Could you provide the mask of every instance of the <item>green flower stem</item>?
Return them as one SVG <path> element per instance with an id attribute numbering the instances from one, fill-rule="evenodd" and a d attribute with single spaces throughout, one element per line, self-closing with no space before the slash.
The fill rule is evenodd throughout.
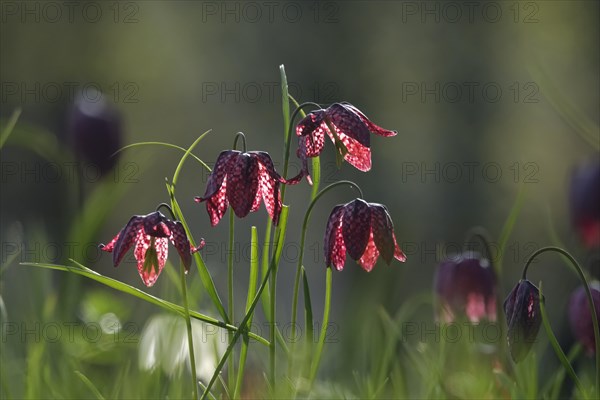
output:
<path id="1" fill-rule="evenodd" d="M 234 308 L 234 287 L 233 289 L 234 281 L 233 275 L 234 253 L 234 213 L 231 208 L 229 211 L 229 236 L 228 259 L 228 312 L 232 324 L 235 325 Z M 235 380 L 234 359 L 233 355 L 229 358 L 228 369 L 228 385 L 230 390 L 232 390 L 234 385 Z M 230 344 L 234 334 L 229 330 L 228 340 Z"/>
<path id="2" fill-rule="evenodd" d="M 293 330 L 293 337 L 296 337 L 297 309 L 299 289 L 299 285 L 301 277 L 301 273 L 303 262 L 303 251 L 304 251 L 306 235 L 309 219 L 313 209 L 319 199 L 326 193 L 337 186 L 348 185 L 354 188 L 358 191 L 360 198 L 364 197 L 362 191 L 358 185 L 351 181 L 343 180 L 341 181 L 335 182 L 326 187 L 315 196 L 309 205 L 305 214 L 302 227 L 301 234 L 299 256 L 297 265 L 293 291 L 292 306 L 292 314 L 291 319 Z M 290 357 L 288 364 L 288 375 L 291 375 L 293 367 L 293 359 Z M 293 343 L 291 353 L 293 356 Z"/>
<path id="3" fill-rule="evenodd" d="M 325 341 L 328 326 L 330 311 L 332 280 L 332 267 L 328 267 L 326 275 L 326 290 L 324 308 L 324 312 L 322 324 L 319 339 L 317 343 L 317 347 L 313 358 L 309 380 L 309 391 L 312 387 L 318 370 Z"/>
<path id="4" fill-rule="evenodd" d="M 187 292 L 186 277 L 186 273 L 185 269 L 182 264 L 180 267 L 180 271 L 182 294 L 184 306 L 185 317 L 187 332 L 190 361 L 191 372 L 193 384 L 193 389 L 194 399 L 197 400 L 198 398 L 198 390 L 196 368 L 194 348 L 193 341 L 193 335 L 191 322 L 189 310 L 189 306 Z"/>
<path id="5" fill-rule="evenodd" d="M 539 255 L 545 252 L 552 251 L 561 254 L 568 259 L 575 268 L 583 284 L 587 297 L 593 324 L 595 343 L 595 351 L 596 373 L 595 379 L 596 391 L 600 390 L 600 334 L 598 320 L 595 310 L 596 310 L 588 281 L 581 267 L 571 254 L 559 247 L 549 246 L 538 250 L 531 255 L 525 265 L 522 278 L 526 280 L 526 274 L 529 267 L 533 260 Z M 561 358 L 559 354 L 556 355 Z"/>
<path id="6" fill-rule="evenodd" d="M 121 148 L 111 155 L 111 157 L 127 149 L 135 147 L 150 145 L 155 145 L 172 148 L 180 150 L 186 154 L 187 149 L 170 143 L 160 142 L 140 142 L 127 145 Z M 198 157 L 195 155 L 190 153 L 189 155 L 193 158 L 205 168 L 209 172 L 211 172 L 211 168 Z"/>
<path id="7" fill-rule="evenodd" d="M 251 244 L 250 267 L 250 272 L 249 281 L 246 304 L 246 314 L 250 309 L 251 304 L 256 292 L 256 287 L 258 276 L 259 267 L 258 248 L 258 239 L 257 230 L 254 225 L 251 230 Z M 245 364 L 247 355 L 249 340 L 247 335 L 244 335 L 240 354 L 237 379 L 232 399 L 238 398 L 243 383 Z M 252 324 L 252 315 L 247 323 Z"/>
<path id="8" fill-rule="evenodd" d="M 235 333 L 231 343 L 226 350 L 215 370 L 213 375 L 202 396 L 204 400 L 208 395 L 212 387 L 219 376 L 224 365 L 237 341 L 242 333 L 247 333 L 248 327 L 248 323 L 252 316 L 256 306 L 260 300 L 262 293 L 267 285 L 271 273 L 277 263 L 282 251 L 284 237 L 276 234 L 277 240 L 275 244 L 275 250 L 265 277 L 264 277 L 248 311 L 240 324 L 238 329 Z M 288 208 L 289 207 L 283 206 L 279 223 L 279 229 L 284 231 L 287 224 Z"/>
<path id="9" fill-rule="evenodd" d="M 587 395 L 585 389 L 576 374 L 567 357 L 562 350 L 554 334 L 550 325 L 549 320 L 545 308 L 544 301 L 540 301 L 540 309 L 541 313 L 542 321 L 550 343 L 563 366 L 583 396 L 587 398 Z M 540 280 L 539 285 L 539 293 L 540 299 L 543 299 L 542 283 Z"/>

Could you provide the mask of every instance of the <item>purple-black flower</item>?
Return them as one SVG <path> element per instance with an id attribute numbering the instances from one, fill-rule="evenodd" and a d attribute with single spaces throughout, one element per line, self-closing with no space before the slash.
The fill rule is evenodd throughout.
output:
<path id="1" fill-rule="evenodd" d="M 296 128 L 296 133 L 299 138 L 299 146 L 297 153 L 303 164 L 302 170 L 310 181 L 307 162 L 307 158 L 318 156 L 322 151 L 325 140 L 325 133 L 327 133 L 336 146 L 337 151 L 349 163 L 361 171 L 369 171 L 371 166 L 370 133 L 386 137 L 395 136 L 398 132 L 384 129 L 374 124 L 360 111 L 349 103 L 334 103 L 326 109 L 320 109 L 311 112 L 299 122 Z"/>
<path id="2" fill-rule="evenodd" d="M 118 159 L 112 155 L 121 147 L 122 135 L 122 119 L 117 109 L 106 101 L 104 94 L 95 91 L 93 96 L 88 92 L 77 100 L 71 110 L 68 122 L 68 131 L 77 157 L 84 159 L 97 166 L 103 175 L 112 169 Z"/>
<path id="3" fill-rule="evenodd" d="M 100 245 L 101 250 L 113 253 L 113 263 L 116 268 L 131 247 L 135 242 L 134 255 L 137 261 L 137 266 L 141 279 L 147 287 L 154 285 L 164 266 L 168 255 L 168 241 L 170 240 L 177 250 L 187 272 L 191 264 L 191 255 L 202 248 L 205 244 L 203 239 L 198 247 L 192 247 L 188 239 L 184 228 L 181 222 L 168 219 L 161 213 L 157 211 L 143 216 L 133 216 L 122 230 L 106 245 Z"/>
<path id="4" fill-rule="evenodd" d="M 241 153 L 243 152 L 234 150 L 221 151 L 216 161 L 214 169 L 210 175 L 204 196 L 195 198 L 196 203 L 206 201 L 206 207 L 213 227 L 217 225 L 230 204 L 237 217 L 242 218 L 255 211 L 259 208 L 262 199 L 264 200 L 265 206 L 274 224 L 277 226 L 282 206 L 279 184 L 296 184 L 302 179 L 302 173 L 288 180 L 284 178 L 275 171 L 273 162 L 268 153 L 255 151 Z"/>
<path id="5" fill-rule="evenodd" d="M 465 252 L 459 255 L 455 255 L 443 261 L 438 267 L 434 280 L 435 293 L 437 297 L 436 305 L 438 318 L 445 322 L 453 322 L 459 314 L 465 316 L 473 323 L 477 323 L 484 319 L 491 321 L 496 321 L 496 278 L 489 261 L 476 253 L 470 252 Z"/>
<path id="6" fill-rule="evenodd" d="M 541 321 L 540 300 L 539 289 L 529 281 L 521 279 L 516 285 L 506 299 L 504 303 L 504 309 L 507 320 L 508 331 L 507 340 L 512 359 L 516 362 L 523 360 L 528 353 L 536 338 L 540 327 Z"/>
<path id="7" fill-rule="evenodd" d="M 582 343 L 588 354 L 595 354 L 595 339 L 591 314 L 585 289 L 582 285 L 575 290 L 571 296 L 568 309 L 569 311 L 569 320 L 572 332 L 578 341 Z M 600 320 L 600 286 L 599 282 L 595 281 L 590 286 L 592 297 L 597 318 Z"/>
<path id="8" fill-rule="evenodd" d="M 570 189 L 570 206 L 572 223 L 586 246 L 592 248 L 600 248 L 600 162 L 596 159 L 591 162 L 586 163 L 579 166 L 573 171 Z"/>
<path id="9" fill-rule="evenodd" d="M 397 244 L 392 220 L 385 206 L 374 203 L 368 203 L 361 199 L 356 199 L 346 204 L 335 206 L 329 217 L 324 238 L 324 250 L 326 258 L 326 266 L 334 267 L 338 270 L 342 270 L 344 266 L 347 252 L 351 258 L 357 261 L 366 272 L 371 271 L 380 254 L 385 261 L 389 265 L 394 258 L 404 263 L 406 257 Z"/>

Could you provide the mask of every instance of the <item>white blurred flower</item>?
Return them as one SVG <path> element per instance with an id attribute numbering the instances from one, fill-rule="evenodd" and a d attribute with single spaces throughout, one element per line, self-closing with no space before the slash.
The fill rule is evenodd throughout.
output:
<path id="1" fill-rule="evenodd" d="M 142 370 L 153 370 L 157 368 L 162 368 L 163 372 L 171 377 L 179 375 L 185 366 L 190 371 L 189 353 L 186 324 L 184 318 L 171 315 L 157 315 L 152 317 L 142 331 L 139 347 L 139 365 Z M 192 319 L 192 330 L 197 378 L 205 383 L 210 380 L 221 357 L 226 349 L 226 335 L 222 331 L 197 320 Z"/>

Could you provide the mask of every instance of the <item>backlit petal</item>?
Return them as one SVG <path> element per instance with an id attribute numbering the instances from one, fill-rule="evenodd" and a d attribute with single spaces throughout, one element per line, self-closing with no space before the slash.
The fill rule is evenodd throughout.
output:
<path id="1" fill-rule="evenodd" d="M 397 135 L 397 131 L 385 129 L 373 123 L 359 110 L 351 104 L 345 103 L 347 104 L 343 104 L 346 108 L 352 111 L 358 115 L 361 120 L 365 123 L 369 130 L 371 132 L 380 136 L 389 137 Z"/>
<path id="2" fill-rule="evenodd" d="M 348 253 L 352 259 L 359 260 L 362 256 L 368 243 L 371 230 L 371 213 L 368 205 L 363 199 L 357 199 L 345 205 L 342 220 L 342 230 L 344 242 Z"/>
<path id="3" fill-rule="evenodd" d="M 258 186 L 259 161 L 249 153 L 243 153 L 229 163 L 227 171 L 227 198 L 236 215 L 240 218 L 247 216 L 251 209 L 257 194 Z"/>
<path id="4" fill-rule="evenodd" d="M 144 216 L 133 216 L 127 224 L 119 234 L 119 238 L 114 245 L 113 256 L 113 263 L 116 268 L 122 260 L 125 254 L 131 247 L 135 241 L 137 237 L 140 230 L 142 230 L 143 226 Z"/>
<path id="5" fill-rule="evenodd" d="M 373 231 L 371 231 L 367 245 L 365 249 L 364 253 L 358 262 L 365 271 L 370 272 L 375 265 L 380 254 L 377 248 L 374 240 Z"/>
<path id="6" fill-rule="evenodd" d="M 333 209 L 329 216 L 325 232 L 324 241 L 324 250 L 326 261 L 326 267 L 334 267 L 338 270 L 342 270 L 345 262 L 345 253 L 346 253 L 341 226 L 342 223 L 343 205 L 336 205 Z"/>
<path id="7" fill-rule="evenodd" d="M 380 204 L 370 203 L 371 215 L 372 236 L 375 244 L 382 257 L 389 266 L 394 257 L 395 247 L 396 246 L 393 235 L 394 229 L 392 221 L 386 208 Z"/>

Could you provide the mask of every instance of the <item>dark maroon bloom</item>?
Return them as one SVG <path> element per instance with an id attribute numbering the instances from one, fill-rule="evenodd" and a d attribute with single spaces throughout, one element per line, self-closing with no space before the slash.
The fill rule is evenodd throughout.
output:
<path id="1" fill-rule="evenodd" d="M 496 321 L 496 277 L 488 260 L 480 257 L 478 253 L 466 252 L 460 255 L 456 255 L 445 260 L 438 267 L 434 281 L 434 285 L 437 298 L 437 310 L 438 318 L 445 322 L 453 322 L 457 315 L 465 315 L 472 323 L 478 323 L 484 318 L 490 321 Z"/>
<path id="2" fill-rule="evenodd" d="M 334 103 L 326 109 L 321 109 L 310 112 L 305 118 L 300 121 L 296 128 L 296 133 L 299 138 L 299 147 L 296 153 L 303 163 L 303 172 L 311 182 L 308 172 L 307 157 L 317 157 L 323 149 L 325 138 L 325 133 L 327 133 L 336 146 L 337 151 L 349 163 L 361 171 L 369 171 L 371 167 L 370 134 L 372 133 L 386 137 L 395 136 L 398 132 L 384 129 L 374 124 L 361 112 L 349 103 Z"/>
<path id="3" fill-rule="evenodd" d="M 69 135 L 74 147 L 75 154 L 79 159 L 84 159 L 98 167 L 102 175 L 112 169 L 118 158 L 112 156 L 121 147 L 122 133 L 122 122 L 121 117 L 117 109 L 106 101 L 103 93 L 86 91 L 74 104 L 69 117 L 68 126 Z"/>
<path id="4" fill-rule="evenodd" d="M 138 271 L 145 285 L 149 287 L 155 283 L 165 264 L 168 253 L 168 241 L 170 240 L 177 250 L 187 272 L 191 264 L 191 255 L 202 248 L 205 244 L 203 239 L 198 247 L 192 247 L 181 222 L 169 220 L 161 213 L 157 211 L 144 216 L 133 216 L 122 230 L 106 245 L 100 245 L 101 250 L 113 253 L 113 263 L 116 268 L 131 247 L 135 242 L 134 255 L 137 261 Z"/>
<path id="5" fill-rule="evenodd" d="M 584 286 L 581 286 L 575 290 L 571 296 L 569 304 L 569 322 L 574 335 L 579 342 L 583 344 L 588 354 L 595 354 L 595 340 L 591 313 Z M 596 281 L 590 285 L 596 316 L 600 321 L 600 284 Z"/>
<path id="6" fill-rule="evenodd" d="M 282 206 L 279 188 L 280 183 L 287 184 L 296 184 L 302 179 L 302 173 L 288 180 L 279 175 L 275 170 L 272 160 L 268 153 L 253 151 L 244 153 L 233 150 L 221 151 L 216 161 L 214 169 L 210 175 L 204 196 L 195 198 L 196 203 L 206 201 L 206 207 L 213 227 L 219 222 L 230 204 L 237 217 L 242 218 L 255 211 L 259 208 L 262 199 L 264 199 L 265 206 L 275 225 L 277 225 Z"/>
<path id="7" fill-rule="evenodd" d="M 600 161 L 596 159 L 591 162 L 582 164 L 575 169 L 571 177 L 570 198 L 571 218 L 573 224 L 586 246 L 596 248 L 600 247 Z"/>
<path id="8" fill-rule="evenodd" d="M 368 203 L 361 199 L 356 199 L 346 204 L 335 206 L 329 217 L 324 238 L 324 250 L 326 257 L 326 266 L 333 267 L 341 271 L 345 265 L 346 252 L 368 272 L 372 270 L 380 254 L 389 266 L 393 258 L 402 262 L 406 261 L 406 257 L 397 244 L 392 220 L 385 206 L 374 203 Z"/>
<path id="9" fill-rule="evenodd" d="M 539 289 L 529 281 L 521 279 L 517 284 L 506 299 L 504 303 L 504 309 L 507 320 L 508 332 L 507 339 L 512 359 L 516 362 L 523 360 L 528 353 L 536 338 L 542 321 L 541 317 Z"/>

